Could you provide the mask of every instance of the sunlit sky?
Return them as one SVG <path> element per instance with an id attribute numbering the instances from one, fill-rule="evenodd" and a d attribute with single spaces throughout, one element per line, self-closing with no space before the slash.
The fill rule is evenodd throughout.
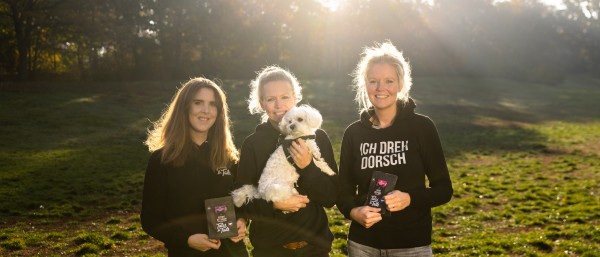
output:
<path id="1" fill-rule="evenodd" d="M 345 1 L 346 0 L 315 0 L 331 11 L 337 11 L 341 3 Z M 566 8 L 563 2 L 563 0 L 538 0 L 538 1 L 548 5 L 553 6 L 557 9 L 564 9 Z M 511 0 L 497 0 L 494 2 L 502 2 L 509 1 Z M 428 2 L 432 4 L 435 0 L 425 0 Z"/>
<path id="2" fill-rule="evenodd" d="M 563 2 L 563 0 L 537 0 L 537 1 L 545 4 L 550 6 L 554 6 L 557 9 L 561 10 L 566 8 L 566 7 Z M 504 2 L 509 1 L 511 0 L 497 0 L 494 2 Z"/>
<path id="3" fill-rule="evenodd" d="M 342 1 L 345 1 L 343 0 L 315 0 L 325 7 L 331 11 L 337 11 L 338 8 Z"/>
<path id="4" fill-rule="evenodd" d="M 340 7 L 346 0 L 315 0 L 323 6 L 332 12 L 336 12 Z M 585 1 L 581 1 L 580 6 L 583 13 L 587 18 L 592 18 L 597 20 L 599 18 L 599 14 L 597 11 L 593 11 L 588 8 L 588 4 L 591 2 Z M 554 7 L 555 10 L 563 10 L 567 8 L 562 0 L 537 0 L 538 2 Z M 432 4 L 436 1 L 434 0 L 412 0 L 415 1 L 420 1 Z M 495 0 L 493 2 L 495 3 L 508 2 L 512 0 Z"/>
<path id="5" fill-rule="evenodd" d="M 550 5 L 556 7 L 558 9 L 565 9 L 566 7 L 563 2 L 562 0 L 537 0 L 548 5 Z"/>

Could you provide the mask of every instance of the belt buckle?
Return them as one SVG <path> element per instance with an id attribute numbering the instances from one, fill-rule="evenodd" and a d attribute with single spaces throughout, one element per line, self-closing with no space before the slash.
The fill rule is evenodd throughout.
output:
<path id="1" fill-rule="evenodd" d="M 301 241 L 299 242 L 291 242 L 283 245 L 283 249 L 284 248 L 292 250 L 296 250 L 304 247 L 308 245 L 309 244 L 305 241 Z"/>

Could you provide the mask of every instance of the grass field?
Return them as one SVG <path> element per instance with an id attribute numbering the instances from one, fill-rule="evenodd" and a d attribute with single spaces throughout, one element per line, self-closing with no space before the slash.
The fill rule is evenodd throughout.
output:
<path id="1" fill-rule="evenodd" d="M 558 85 L 535 84 L 498 79 L 438 78 L 416 78 L 412 93 L 417 102 L 417 111 L 431 117 L 437 124 L 448 162 L 456 193 L 450 203 L 434 209 L 434 253 L 439 256 L 600 256 L 600 95 L 600 79 L 576 77 Z M 142 232 L 138 216 L 145 167 L 149 154 L 142 144 L 150 120 L 155 120 L 171 98 L 180 82 L 90 83 L 34 83 L 12 84 L 3 82 L 0 86 L 0 256 L 164 256 L 165 252 L 161 244 Z M 344 128 L 357 117 L 352 93 L 344 82 L 303 80 L 305 101 L 321 110 L 325 120 L 324 126 L 338 151 Z M 259 119 L 247 114 L 245 100 L 248 94 L 247 81 L 226 81 L 221 82 L 228 94 L 237 146 L 253 130 Z M 332 256 L 345 256 L 345 241 L 348 225 L 336 209 L 328 210 L 332 230 L 336 236 Z"/>

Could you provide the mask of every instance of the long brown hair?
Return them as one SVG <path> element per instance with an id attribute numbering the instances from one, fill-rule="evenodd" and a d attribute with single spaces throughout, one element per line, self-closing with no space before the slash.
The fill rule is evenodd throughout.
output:
<path id="1" fill-rule="evenodd" d="M 228 167 L 230 164 L 238 161 L 238 152 L 234 144 L 230 128 L 229 109 L 226 100 L 225 94 L 220 87 L 212 81 L 205 78 L 193 78 L 184 84 L 178 91 L 173 98 L 167 109 L 163 112 L 159 120 L 153 123 L 153 127 L 148 132 L 148 137 L 145 143 L 151 152 L 155 151 L 162 148 L 161 162 L 177 166 L 182 166 L 187 158 L 189 158 L 195 145 L 191 137 L 191 127 L 188 116 L 193 97 L 200 89 L 205 88 L 211 89 L 215 96 L 217 108 L 217 116 L 214 125 L 209 129 L 207 137 L 210 150 L 210 165 L 213 170 L 222 167 Z"/>

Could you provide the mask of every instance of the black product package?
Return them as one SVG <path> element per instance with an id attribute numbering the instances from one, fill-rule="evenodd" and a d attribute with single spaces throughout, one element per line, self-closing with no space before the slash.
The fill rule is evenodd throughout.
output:
<path id="1" fill-rule="evenodd" d="M 214 198 L 205 200 L 205 206 L 208 225 L 208 237 L 212 239 L 222 239 L 232 237 L 238 235 L 236 216 L 232 196 L 225 196 L 227 197 Z"/>
<path id="2" fill-rule="evenodd" d="M 398 177 L 395 175 L 378 171 L 374 171 L 371 179 L 366 200 L 365 205 L 377 208 L 382 208 L 380 213 L 384 216 L 391 216 L 391 213 L 385 208 L 387 207 L 383 197 L 390 192 L 394 190 L 396 182 Z"/>

